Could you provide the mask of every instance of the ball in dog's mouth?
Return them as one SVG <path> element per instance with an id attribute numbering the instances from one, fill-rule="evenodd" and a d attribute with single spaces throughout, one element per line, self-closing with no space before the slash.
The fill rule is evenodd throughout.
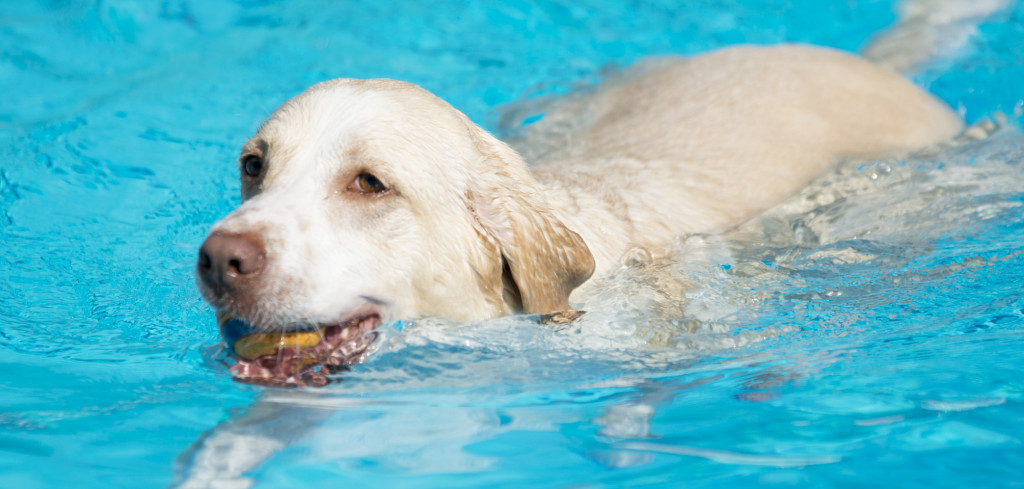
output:
<path id="1" fill-rule="evenodd" d="M 380 315 L 372 314 L 355 317 L 342 323 L 295 331 L 257 331 L 241 320 L 226 312 L 217 313 L 223 340 L 229 353 L 236 363 L 228 368 L 236 381 L 263 385 L 296 387 L 303 386 L 323 386 L 330 382 L 330 375 L 362 360 L 377 336 L 375 330 L 380 323 Z"/>

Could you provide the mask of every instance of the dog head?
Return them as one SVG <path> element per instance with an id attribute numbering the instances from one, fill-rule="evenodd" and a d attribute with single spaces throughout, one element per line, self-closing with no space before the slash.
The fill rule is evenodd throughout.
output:
<path id="1" fill-rule="evenodd" d="M 310 329 L 371 317 L 380 321 L 429 315 L 461 320 L 482 319 L 517 312 L 550 312 L 568 309 L 568 294 L 591 275 L 595 262 L 581 237 L 563 225 L 545 202 L 544 189 L 534 180 L 518 155 L 443 101 L 416 86 L 395 81 L 342 79 L 318 84 L 282 105 L 244 146 L 239 160 L 243 204 L 214 226 L 200 250 L 197 271 L 199 287 L 207 302 L 261 330 Z"/>

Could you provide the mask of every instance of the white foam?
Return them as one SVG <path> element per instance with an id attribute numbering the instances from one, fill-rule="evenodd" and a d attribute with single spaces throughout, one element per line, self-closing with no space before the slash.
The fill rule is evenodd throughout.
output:
<path id="1" fill-rule="evenodd" d="M 874 36 L 863 52 L 866 57 L 900 72 L 907 73 L 921 69 L 934 60 L 954 58 L 969 44 L 978 31 L 978 25 L 988 18 L 1012 5 L 1012 0 L 906 0 L 899 5 L 899 19 L 896 24 Z"/>
<path id="2" fill-rule="evenodd" d="M 621 448 L 632 450 L 656 452 L 703 458 L 720 463 L 734 465 L 743 465 L 766 466 L 785 468 L 827 464 L 839 462 L 842 457 L 835 455 L 801 456 L 789 456 L 765 454 L 754 454 L 689 446 L 642 442 L 631 442 L 620 445 Z"/>

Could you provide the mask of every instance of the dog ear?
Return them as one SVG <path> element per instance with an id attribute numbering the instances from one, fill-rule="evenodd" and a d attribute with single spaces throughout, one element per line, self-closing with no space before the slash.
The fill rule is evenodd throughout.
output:
<path id="1" fill-rule="evenodd" d="M 467 203 L 475 223 L 487 238 L 497 243 L 504 261 L 502 279 L 504 283 L 506 302 L 526 313 L 548 313 L 569 310 L 568 298 L 571 292 L 591 276 L 595 266 L 594 258 L 582 238 L 554 216 L 546 202 L 543 191 L 515 151 L 475 126 L 471 126 L 474 140 L 482 158 L 467 196 Z"/>

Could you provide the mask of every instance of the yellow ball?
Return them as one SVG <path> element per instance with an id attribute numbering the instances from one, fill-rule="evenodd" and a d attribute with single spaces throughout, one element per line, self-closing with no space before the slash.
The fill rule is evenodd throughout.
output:
<path id="1" fill-rule="evenodd" d="M 320 331 L 312 331 L 272 332 L 256 332 L 247 334 L 238 338 L 233 345 L 228 345 L 238 357 L 248 360 L 252 360 L 264 355 L 272 354 L 283 348 L 293 348 L 300 349 L 313 347 L 321 343 L 323 339 Z M 224 325 L 233 317 L 227 312 L 217 312 L 217 319 L 223 336 Z"/>

